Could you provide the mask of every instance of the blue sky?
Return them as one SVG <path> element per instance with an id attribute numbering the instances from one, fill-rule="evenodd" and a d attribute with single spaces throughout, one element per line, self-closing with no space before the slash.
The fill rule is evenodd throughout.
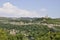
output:
<path id="1" fill-rule="evenodd" d="M 56 17 L 56 18 L 60 18 L 60 0 L 0 0 L 0 8 L 3 8 L 2 6 L 3 6 L 3 4 L 7 4 L 9 2 L 8 6 L 10 4 L 18 8 L 20 11 L 23 10 L 23 12 L 21 12 L 22 13 L 22 16 L 25 16 L 28 15 L 28 16 L 31 17 L 29 16 L 30 14 L 29 14 L 29 11 L 31 13 L 31 16 L 34 16 L 35 17 L 37 15 L 37 16 L 44 16 L 48 14 L 48 16 L 53 17 L 55 18 Z M 3 16 L 19 16 L 20 15 L 21 16 L 21 14 L 18 15 L 16 15 L 18 12 L 14 14 L 7 14 L 7 13 L 5 13 L 5 11 L 0 12 L 0 15 L 3 15 Z M 27 14 L 25 14 L 25 10 Z M 10 10 L 8 10 L 9 12 L 8 13 L 10 12 Z M 4 12 L 3 14 L 2 12 Z M 15 8 L 17 10 L 17 9 Z M 10 8 L 10 7 L 9 7 Z M 1 10 L 1 9 L 0 9 Z M 5 10 L 5 9 L 4 9 Z M 14 12 L 13 12 L 14 13 Z M 20 12 L 19 13 L 20 13 Z M 24 12 L 24 13 L 23 12 Z M 5 13 L 5 14 L 4 13 Z M 35 13 L 35 14 L 34 14 Z"/>

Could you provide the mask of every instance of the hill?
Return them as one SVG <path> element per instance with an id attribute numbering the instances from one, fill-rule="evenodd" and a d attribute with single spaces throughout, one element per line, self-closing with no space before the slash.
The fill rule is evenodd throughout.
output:
<path id="1" fill-rule="evenodd" d="M 60 19 L 57 18 L 56 19 L 53 19 L 53 18 L 28 18 L 28 17 L 26 18 L 23 17 L 23 18 L 6 18 L 6 17 L 0 17 L 0 29 L 2 29 L 2 30 L 0 30 L 1 32 L 0 33 L 3 33 L 3 34 L 0 34 L 3 35 L 3 36 L 6 37 L 6 40 L 52 40 L 53 39 L 53 40 L 60 40 L 60 35 L 59 34 L 60 34 Z M 1 36 L 0 39 L 2 39 Z M 5 36 L 3 34 L 5 34 Z M 4 40 L 5 40 L 5 37 Z M 3 30 L 3 31 L 2 30 Z M 3 32 L 4 32 L 4 33 Z"/>

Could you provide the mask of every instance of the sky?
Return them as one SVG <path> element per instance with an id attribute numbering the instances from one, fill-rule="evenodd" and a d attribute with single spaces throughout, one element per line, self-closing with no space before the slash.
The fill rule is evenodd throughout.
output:
<path id="1" fill-rule="evenodd" d="M 55 18 L 60 18 L 60 0 L 0 0 L 0 16 L 9 17 L 43 17 L 47 15 L 50 17 Z"/>

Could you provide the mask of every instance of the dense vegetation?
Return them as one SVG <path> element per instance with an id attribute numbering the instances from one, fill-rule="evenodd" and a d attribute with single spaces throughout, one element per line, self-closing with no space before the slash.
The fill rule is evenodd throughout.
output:
<path id="1" fill-rule="evenodd" d="M 43 25 L 41 23 L 47 23 L 47 24 L 60 24 L 60 20 L 59 19 L 51 19 L 51 18 L 45 19 L 45 18 L 34 18 L 35 19 L 31 18 L 28 20 L 28 19 L 12 19 L 12 18 L 5 18 L 5 19 L 4 18 L 0 18 L 0 20 L 3 20 L 3 21 L 0 21 L 0 40 L 60 40 L 60 27 L 56 26 L 53 27 L 56 28 L 56 30 L 52 28 L 50 28 L 47 25 Z M 37 23 L 40 22 L 40 24 L 32 24 L 30 25 L 30 24 L 29 25 L 16 25 L 15 24 L 13 25 L 13 24 L 7 23 L 6 24 L 2 22 L 7 22 L 8 21 L 8 22 L 20 22 L 20 21 L 23 21 L 24 23 Z M 11 31 L 13 31 L 12 33 L 15 31 L 16 32 L 15 34 L 10 34 Z M 32 21 L 31 21 L 32 20 Z M 13 30 L 14 30 L 14 31 Z M 17 32 L 16 32 L 17 31 Z"/>

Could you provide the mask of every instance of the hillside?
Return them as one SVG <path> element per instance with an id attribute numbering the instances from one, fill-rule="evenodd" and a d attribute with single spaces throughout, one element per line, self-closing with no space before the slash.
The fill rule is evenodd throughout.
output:
<path id="1" fill-rule="evenodd" d="M 6 36 L 4 37 L 5 39 L 2 39 L 3 37 L 2 38 L 0 37 L 0 39 L 5 40 L 6 39 L 6 40 L 60 40 L 60 19 L 57 18 L 56 19 L 53 19 L 53 18 L 24 18 L 24 17 L 23 18 L 6 18 L 6 17 L 0 17 L 0 33 L 3 33 L 3 34 L 1 34 L 2 36 Z M 5 34 L 5 35 L 2 35 Z M 4 30 L 2 31 L 2 30 Z M 5 37 L 6 37 L 6 38 Z"/>

